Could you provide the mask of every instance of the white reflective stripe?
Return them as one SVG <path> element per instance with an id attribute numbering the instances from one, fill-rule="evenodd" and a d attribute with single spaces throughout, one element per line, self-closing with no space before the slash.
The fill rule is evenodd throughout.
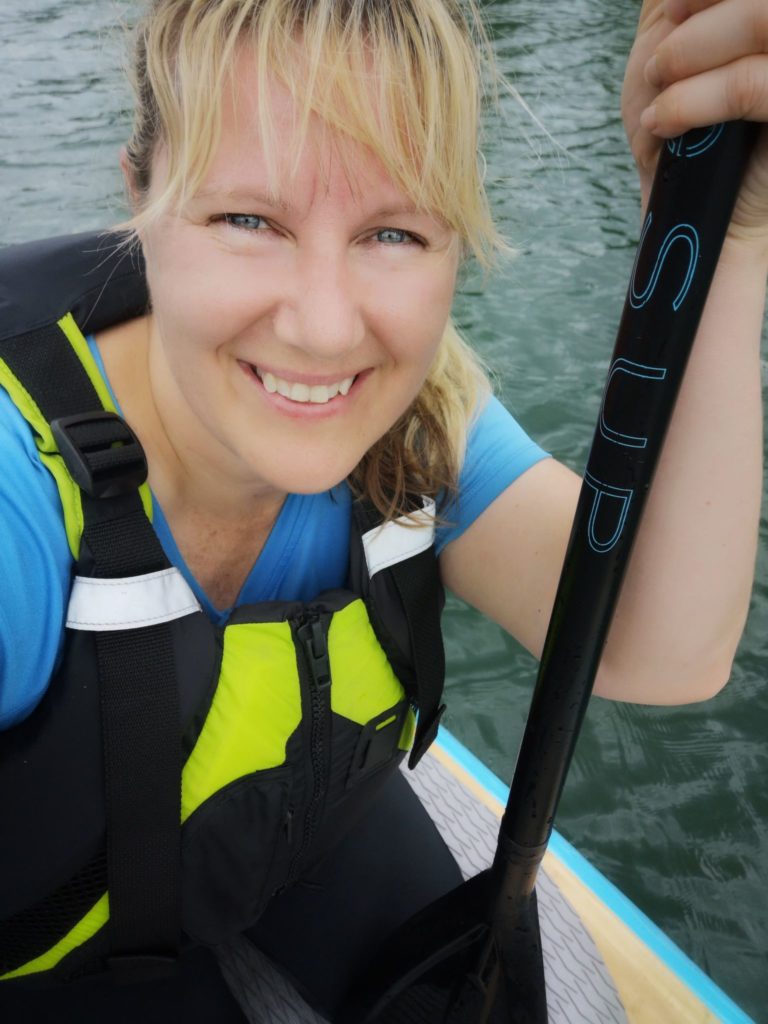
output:
<path id="1" fill-rule="evenodd" d="M 76 576 L 71 591 L 66 626 L 77 630 L 102 631 L 135 628 L 166 622 L 200 610 L 200 606 L 191 589 L 176 567 L 140 576 L 116 579 L 105 579 Z"/>
<path id="2" fill-rule="evenodd" d="M 379 571 L 428 549 L 433 544 L 435 529 L 434 522 L 436 509 L 435 501 L 425 498 L 423 508 L 408 517 L 404 516 L 368 531 L 362 537 L 368 571 L 371 578 Z"/>

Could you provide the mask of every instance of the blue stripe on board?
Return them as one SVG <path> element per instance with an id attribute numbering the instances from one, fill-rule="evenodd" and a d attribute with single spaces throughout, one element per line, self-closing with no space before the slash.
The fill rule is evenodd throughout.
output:
<path id="1" fill-rule="evenodd" d="M 600 900 L 607 906 L 697 995 L 701 1002 L 725 1024 L 755 1024 L 754 1020 L 743 1011 L 638 908 L 632 902 L 561 835 L 554 830 L 548 846 Z M 439 728 L 438 744 L 487 791 L 505 806 L 509 791 L 508 787 L 475 756 L 444 728 Z"/>

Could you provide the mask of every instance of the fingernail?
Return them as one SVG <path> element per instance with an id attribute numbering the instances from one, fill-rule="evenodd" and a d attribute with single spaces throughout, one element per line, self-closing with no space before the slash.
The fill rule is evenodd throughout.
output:
<path id="1" fill-rule="evenodd" d="M 658 66 L 658 59 L 654 54 L 646 64 L 644 70 L 644 77 L 649 84 L 655 87 L 661 86 L 662 82 Z"/>
<path id="2" fill-rule="evenodd" d="M 642 127 L 649 131 L 654 131 L 657 125 L 657 110 L 656 105 L 651 105 L 642 112 L 640 119 L 640 123 Z"/>

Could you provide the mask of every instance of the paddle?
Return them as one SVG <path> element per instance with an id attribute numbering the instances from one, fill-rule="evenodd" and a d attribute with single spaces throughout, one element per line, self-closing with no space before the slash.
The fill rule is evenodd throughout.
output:
<path id="1" fill-rule="evenodd" d="M 417 914 L 389 939 L 371 971 L 356 987 L 341 1019 L 348 1024 L 543 1024 L 548 1019 L 534 885 L 585 712 L 638 524 L 722 245 L 743 171 L 756 135 L 756 125 L 734 122 L 690 133 L 663 146 L 609 372 L 519 755 L 492 867 Z"/>

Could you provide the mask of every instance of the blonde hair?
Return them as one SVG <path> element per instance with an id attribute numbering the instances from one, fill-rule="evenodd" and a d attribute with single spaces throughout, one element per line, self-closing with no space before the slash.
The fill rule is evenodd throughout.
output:
<path id="1" fill-rule="evenodd" d="M 273 76 L 289 90 L 299 110 L 294 157 L 297 161 L 311 115 L 317 115 L 337 139 L 366 147 L 418 208 L 437 214 L 459 237 L 465 254 L 473 254 L 484 267 L 503 244 L 491 217 L 477 152 L 481 109 L 487 85 L 496 81 L 490 46 L 472 0 L 358 0 L 154 0 L 138 28 L 132 83 L 137 97 L 134 128 L 126 150 L 138 199 L 137 214 L 125 226 L 137 233 L 168 210 L 178 209 L 201 186 L 219 142 L 223 89 L 236 87 L 230 68 L 243 45 L 255 55 L 259 96 L 268 96 L 268 79 Z M 491 390 L 481 364 L 450 321 L 422 389 L 407 413 L 366 454 L 349 479 L 354 492 L 371 500 L 387 518 L 407 512 L 414 494 L 450 496 L 456 490 L 469 424 Z M 258 113 L 267 162 L 274 179 L 277 174 L 275 153 L 284 149 L 285 139 L 276 139 L 268 102 L 259 104 Z M 159 143 L 165 148 L 169 166 L 164 189 L 149 199 L 152 159 Z"/>

